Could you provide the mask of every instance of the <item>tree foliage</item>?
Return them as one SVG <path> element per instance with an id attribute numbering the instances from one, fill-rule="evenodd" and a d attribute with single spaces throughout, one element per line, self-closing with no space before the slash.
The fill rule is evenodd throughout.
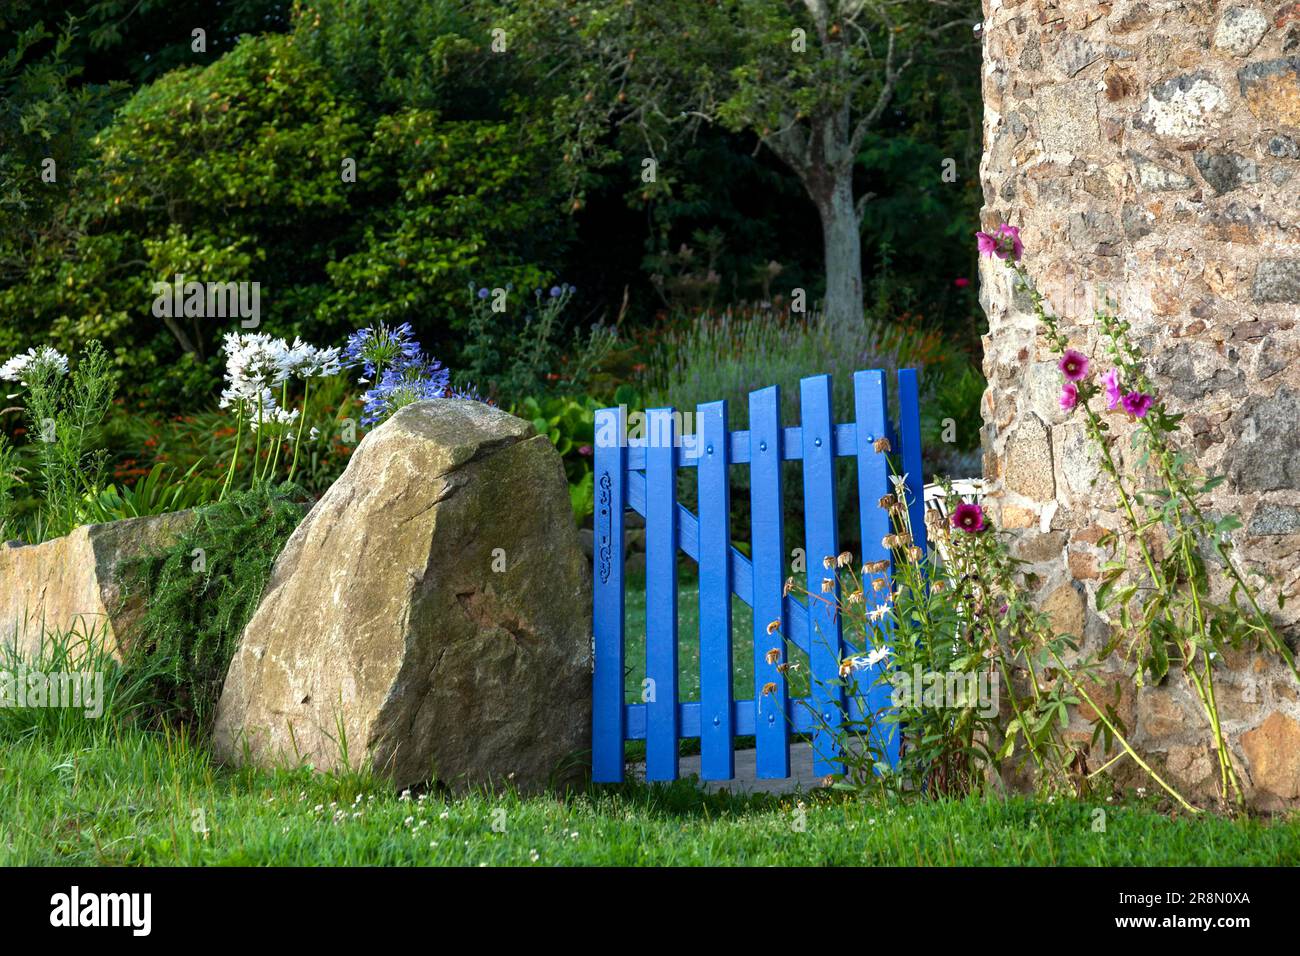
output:
<path id="1" fill-rule="evenodd" d="M 280 333 L 310 332 L 316 339 L 374 321 L 411 322 L 434 342 L 446 341 L 463 322 L 464 287 L 469 280 L 531 288 L 550 279 L 547 264 L 562 247 L 565 226 L 557 203 L 548 201 L 548 157 L 536 126 L 479 89 L 480 109 L 467 110 L 457 91 L 485 80 L 458 76 L 451 60 L 473 53 L 472 43 L 442 31 L 443 69 L 386 72 L 390 84 L 366 85 L 366 70 L 406 42 L 364 23 L 352 4 L 334 11 L 304 11 L 294 34 L 248 37 L 212 64 L 173 70 L 135 93 L 90 143 L 87 163 L 72 171 L 58 215 L 62 230 L 18 253 L 22 266 L 1 289 L 0 349 L 22 345 L 31 327 L 45 328 L 56 347 L 95 337 L 109 343 L 128 378 L 170 381 L 172 393 L 207 377 L 216 341 L 234 324 L 216 319 L 154 317 L 152 286 L 179 273 L 196 280 L 260 282 L 264 326 Z M 345 160 L 355 164 L 355 182 L 345 181 Z M 411 24 L 391 20 L 392 29 L 405 35 Z M 348 50 L 349 65 L 333 55 Z"/>

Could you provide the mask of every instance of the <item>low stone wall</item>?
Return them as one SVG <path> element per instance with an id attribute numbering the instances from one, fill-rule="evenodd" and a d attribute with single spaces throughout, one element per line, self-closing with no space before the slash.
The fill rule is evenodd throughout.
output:
<path id="1" fill-rule="evenodd" d="M 0 546 L 0 637 L 27 660 L 37 657 L 43 632 L 78 633 L 86 637 L 95 632 L 105 640 L 105 648 L 120 658 L 122 649 L 128 644 L 132 625 L 143 608 L 139 601 L 123 601 L 123 570 L 127 560 L 148 550 L 163 547 L 177 538 L 194 518 L 190 511 L 80 527 L 68 535 L 31 546 L 11 542 Z"/>
<path id="2" fill-rule="evenodd" d="M 1206 470 L 1229 475 L 1212 504 L 1246 523 L 1234 543 L 1259 576 L 1271 608 L 1280 592 L 1294 600 L 1279 617 L 1295 641 L 1300 573 L 1300 271 L 1300 3 L 1217 3 L 1210 0 L 984 0 L 985 229 L 1004 221 L 1020 226 L 1029 271 L 1058 314 L 1073 345 L 1089 355 L 1098 347 L 1093 307 L 1112 297 L 1150 357 L 1154 383 L 1176 412 L 1184 413 L 1189 448 Z M 1025 297 L 1015 292 L 1001 263 L 983 260 L 982 298 L 991 326 L 985 341 L 985 475 L 994 518 L 1019 536 L 1017 549 L 1041 583 L 1039 595 L 1061 630 L 1082 634 L 1093 648 L 1108 638 L 1111 625 L 1095 606 L 1103 532 L 1120 524 L 1079 422 L 1058 408 L 1059 374 Z M 1300 688 L 1292 675 L 1272 659 L 1232 654 L 1218 690 L 1227 733 L 1256 805 L 1275 807 L 1300 800 Z M 1206 717 L 1181 682 L 1172 677 L 1164 686 L 1124 692 L 1119 708 L 1137 743 L 1187 789 L 1202 796 L 1214 793 L 1215 764 L 1206 746 Z M 1122 426 L 1118 447 L 1129 449 Z"/>

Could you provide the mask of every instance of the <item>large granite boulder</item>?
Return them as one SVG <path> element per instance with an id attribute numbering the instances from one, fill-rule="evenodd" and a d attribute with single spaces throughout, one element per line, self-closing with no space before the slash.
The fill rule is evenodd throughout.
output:
<path id="1" fill-rule="evenodd" d="M 526 422 L 479 402 L 444 399 L 410 404 L 361 441 L 346 470 L 293 533 L 277 562 L 260 606 L 247 625 L 227 676 L 214 727 L 215 753 L 226 762 L 267 766 L 309 763 L 319 769 L 370 767 L 402 787 L 434 779 L 455 788 L 512 784 L 527 792 L 574 777 L 590 744 L 591 645 L 589 572 L 573 521 L 561 462 L 551 443 Z"/>
<path id="2" fill-rule="evenodd" d="M 80 527 L 68 535 L 30 546 L 12 542 L 0 545 L 0 640 L 29 661 L 38 656 L 43 633 L 60 633 L 93 638 L 119 660 L 130 641 L 133 626 L 143 608 L 142 597 L 128 595 L 124 586 L 127 567 L 131 559 L 174 542 L 193 521 L 193 512 L 186 511 Z"/>

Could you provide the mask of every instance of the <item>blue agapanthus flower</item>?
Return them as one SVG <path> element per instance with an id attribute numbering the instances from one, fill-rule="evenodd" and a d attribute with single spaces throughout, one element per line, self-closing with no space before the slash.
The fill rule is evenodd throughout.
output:
<path id="1" fill-rule="evenodd" d="M 362 425 L 373 425 L 388 418 L 400 408 L 418 401 L 448 397 L 451 390 L 449 371 L 436 360 L 417 356 L 416 360 L 408 362 L 402 366 L 385 369 L 382 373 L 379 383 L 362 395 L 363 406 Z"/>
<path id="2" fill-rule="evenodd" d="M 345 367 L 352 368 L 360 365 L 363 369 L 365 376 L 373 381 L 377 375 L 381 377 L 390 369 L 400 369 L 410 364 L 421 362 L 421 347 L 414 337 L 410 323 L 404 323 L 392 328 L 381 322 L 372 327 L 358 330 L 349 336 L 342 354 L 342 361 Z"/>

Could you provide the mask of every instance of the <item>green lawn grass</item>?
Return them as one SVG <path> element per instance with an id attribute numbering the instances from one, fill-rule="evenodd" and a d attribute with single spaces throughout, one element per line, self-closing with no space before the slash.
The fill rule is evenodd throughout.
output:
<path id="1" fill-rule="evenodd" d="M 915 865 L 1300 865 L 1300 815 L 1272 822 L 1214 817 L 1172 818 L 1142 800 L 1121 804 L 1030 799 L 931 801 L 918 797 L 871 798 L 823 791 L 813 795 L 740 797 L 702 791 L 694 781 L 593 787 L 563 796 L 449 795 L 439 789 L 407 795 L 368 775 L 226 769 L 215 765 L 205 743 L 172 732 L 147 730 L 135 719 L 151 685 L 99 656 L 75 656 L 72 643 L 57 641 L 37 668 L 49 673 L 85 670 L 106 673 L 106 710 L 98 719 L 72 709 L 0 707 L 0 865 L 545 865 L 812 864 Z"/>
<path id="2" fill-rule="evenodd" d="M 1294 865 L 1300 862 L 1300 822 L 1229 821 L 1221 818 L 1172 819 L 1142 806 L 1105 806 L 1105 832 L 1095 831 L 1095 805 L 1024 800 L 884 803 L 847 797 L 737 797 L 705 794 L 688 782 L 653 787 L 631 784 L 557 797 L 399 795 L 372 779 L 217 769 L 202 748 L 171 737 L 103 726 L 77 740 L 30 738 L 5 744 L 0 775 L 0 861 L 7 865 L 222 864 L 256 865 L 441 864 L 454 865 L 675 864 L 822 865 L 1192 865 L 1239 864 Z"/>
<path id="3" fill-rule="evenodd" d="M 678 649 L 679 699 L 683 701 L 699 700 L 700 682 L 699 604 L 698 583 L 685 579 L 680 582 L 678 602 Z M 629 587 L 626 592 L 625 628 L 626 703 L 636 703 L 642 700 L 642 682 L 646 674 L 646 599 L 643 587 Z M 732 605 L 733 665 L 733 697 L 739 700 L 752 699 L 754 694 L 753 613 L 749 606 L 733 595 Z M 789 659 L 797 666 L 789 672 L 789 689 L 792 696 L 801 697 L 810 693 L 806 654 L 795 649 Z"/>
<path id="4" fill-rule="evenodd" d="M 562 798 L 479 795 L 450 799 L 438 793 L 403 797 L 374 779 L 295 772 L 229 771 L 214 766 L 205 749 L 177 737 L 89 721 L 83 729 L 31 734 L 0 741 L 0 863 L 8 865 L 282 865 L 408 864 L 419 865 L 695 864 L 1030 865 L 1293 865 L 1300 862 L 1300 818 L 1271 823 L 1216 818 L 1173 819 L 1145 807 L 1027 800 L 886 803 L 840 795 L 744 798 L 703 793 L 687 780 L 668 786 L 627 785 L 594 789 Z M 1098 807 L 1105 810 L 1105 832 L 1094 830 Z"/>

